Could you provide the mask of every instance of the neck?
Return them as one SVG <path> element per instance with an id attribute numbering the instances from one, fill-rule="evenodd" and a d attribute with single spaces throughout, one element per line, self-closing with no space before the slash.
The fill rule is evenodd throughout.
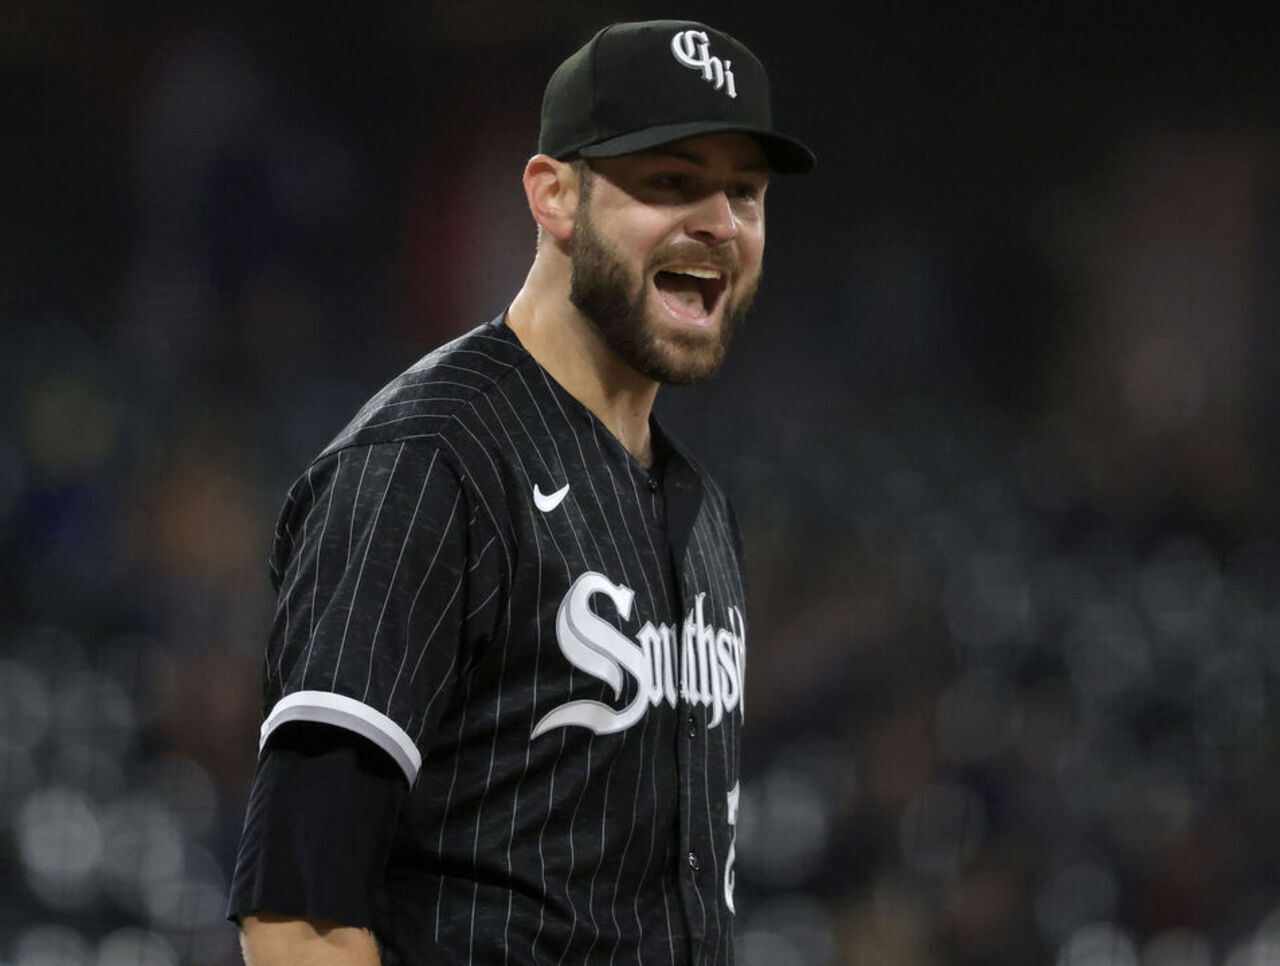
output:
<path id="1" fill-rule="evenodd" d="M 506 320 L 525 348 L 552 377 L 600 420 L 603 424 L 643 466 L 652 465 L 653 457 L 649 419 L 659 385 L 622 362 L 601 338 L 595 328 L 568 299 L 567 286 L 553 285 L 537 258 L 525 283 L 511 304 Z"/>

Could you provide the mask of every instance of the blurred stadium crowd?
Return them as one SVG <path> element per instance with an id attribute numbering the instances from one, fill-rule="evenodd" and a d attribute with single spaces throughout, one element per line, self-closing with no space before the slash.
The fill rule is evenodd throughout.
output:
<path id="1" fill-rule="evenodd" d="M 747 539 L 751 588 L 747 749 L 738 848 L 738 959 L 742 966 L 1023 966 L 1258 966 L 1280 962 L 1280 290 L 1280 113 L 1267 30 L 1200 17 L 1160 29 L 1115 7 L 1039 23 L 941 17 L 915 6 L 814 57 L 814 24 L 756 4 L 695 11 L 743 38 L 773 67 L 779 113 L 821 156 L 813 179 L 771 187 L 771 248 L 765 288 L 725 371 L 712 385 L 662 397 L 662 417 L 714 469 L 736 502 Z M 133 18 L 69 3 L 17 3 L 0 47 L 5 90 L 0 275 L 0 960 L 5 966 L 215 966 L 240 962 L 223 904 L 257 743 L 260 650 L 272 610 L 265 561 L 276 510 L 289 482 L 367 395 L 431 346 L 502 311 L 533 248 L 517 177 L 533 142 L 542 78 L 599 23 L 653 12 L 625 4 L 390 5 L 365 11 L 154 8 Z"/>

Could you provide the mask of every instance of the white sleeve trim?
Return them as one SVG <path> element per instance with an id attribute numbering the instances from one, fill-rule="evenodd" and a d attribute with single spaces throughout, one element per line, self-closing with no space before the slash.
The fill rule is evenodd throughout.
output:
<path id="1" fill-rule="evenodd" d="M 263 748 L 272 732 L 282 724 L 293 721 L 309 721 L 342 727 L 369 739 L 389 754 L 402 770 L 411 787 L 421 766 L 421 756 L 414 742 L 403 729 L 387 716 L 356 699 L 326 691 L 305 690 L 292 693 L 280 699 L 272 709 L 261 726 L 259 752 Z"/>

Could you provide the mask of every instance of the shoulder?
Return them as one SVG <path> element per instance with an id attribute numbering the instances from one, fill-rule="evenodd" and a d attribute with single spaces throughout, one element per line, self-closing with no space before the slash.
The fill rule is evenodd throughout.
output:
<path id="1" fill-rule="evenodd" d="M 459 414 L 475 404 L 487 394 L 500 391 L 501 384 L 530 358 L 509 329 L 498 320 L 482 325 L 431 352 L 385 386 L 362 406 L 356 415 L 319 454 L 320 461 L 346 448 L 431 440 L 443 442 L 450 437 Z"/>
<path id="2" fill-rule="evenodd" d="M 385 386 L 363 405 L 351 421 L 318 453 L 291 486 L 281 516 L 281 526 L 286 528 L 316 507 L 330 508 L 335 500 L 363 498 L 383 484 L 394 484 L 394 490 L 430 487 L 435 496 L 443 488 L 458 489 L 490 463 L 489 445 L 466 424 L 467 414 L 490 393 L 502 391 L 503 382 L 531 359 L 511 332 L 498 320 L 473 330 L 431 352 Z"/>

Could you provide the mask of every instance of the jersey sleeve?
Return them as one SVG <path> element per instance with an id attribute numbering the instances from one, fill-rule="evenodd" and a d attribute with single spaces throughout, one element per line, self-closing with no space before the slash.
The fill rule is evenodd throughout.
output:
<path id="1" fill-rule="evenodd" d="M 277 583 L 277 606 L 266 657 L 262 748 L 276 729 L 295 720 L 339 726 L 367 738 L 390 755 L 412 786 L 422 760 L 421 742 L 449 688 L 463 645 L 468 573 L 479 572 L 470 558 L 473 542 L 468 504 L 460 478 L 437 449 L 410 440 L 346 448 L 320 458 L 291 490 L 277 532 L 271 571 Z"/>
<path id="2" fill-rule="evenodd" d="M 228 903 L 227 917 L 237 921 L 249 913 L 268 912 L 285 916 L 327 919 L 345 926 L 370 927 L 373 920 L 373 897 L 383 877 L 401 808 L 408 793 L 399 770 L 390 758 L 351 731 L 317 724 L 293 723 L 275 730 L 259 762 L 252 785 Z"/>

